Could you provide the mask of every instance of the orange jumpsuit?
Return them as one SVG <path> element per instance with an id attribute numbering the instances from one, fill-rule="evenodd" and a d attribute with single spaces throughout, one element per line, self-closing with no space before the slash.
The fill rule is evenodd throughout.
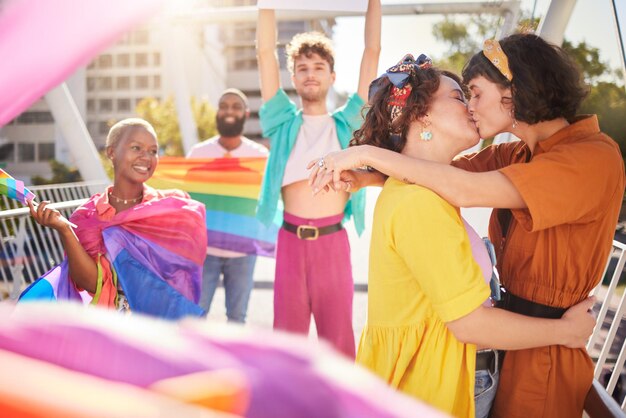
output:
<path id="1" fill-rule="evenodd" d="M 600 131 L 596 116 L 580 117 L 572 124 L 537 144 L 532 154 L 524 142 L 517 142 L 491 146 L 478 153 L 455 160 L 454 166 L 477 172 L 498 170 L 512 182 L 526 203 L 527 209 L 514 209 L 505 238 L 498 218 L 508 209 L 494 210 L 490 221 L 489 235 L 496 248 L 500 276 L 504 287 L 514 295 L 546 305 L 565 308 L 583 300 L 599 282 L 610 251 L 624 193 L 624 164 L 617 144 Z M 497 418 L 568 418 L 581 416 L 585 399 L 593 378 L 592 362 L 585 349 L 569 349 L 563 346 L 550 346 L 540 348 L 507 352 L 501 373 L 498 391 L 491 416 Z"/>

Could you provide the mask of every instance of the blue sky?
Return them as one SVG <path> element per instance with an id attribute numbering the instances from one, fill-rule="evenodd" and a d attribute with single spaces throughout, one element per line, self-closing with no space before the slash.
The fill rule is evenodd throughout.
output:
<path id="1" fill-rule="evenodd" d="M 408 52 L 416 54 L 424 52 L 435 58 L 443 56 L 446 51 L 446 45 L 436 41 L 432 34 L 432 24 L 442 20 L 444 16 L 391 16 L 383 17 L 382 48 L 379 68 L 380 72 L 392 65 Z M 613 68 L 620 68 L 620 56 L 615 28 L 613 21 L 611 0 L 578 0 L 565 33 L 565 38 L 576 43 L 584 40 L 591 46 L 599 48 L 601 60 L 606 62 Z M 335 27 L 334 38 L 336 53 L 337 89 L 341 91 L 354 91 L 357 85 L 358 69 L 363 45 L 362 18 L 339 18 Z M 622 33 L 626 32 L 626 0 L 616 0 L 620 22 L 622 26 Z M 544 15 L 549 5 L 549 0 L 537 0 L 535 15 L 540 16 Z M 383 4 L 416 3 L 412 0 L 381 0 Z M 522 0 L 522 9 L 529 11 L 533 8 L 534 0 Z"/>

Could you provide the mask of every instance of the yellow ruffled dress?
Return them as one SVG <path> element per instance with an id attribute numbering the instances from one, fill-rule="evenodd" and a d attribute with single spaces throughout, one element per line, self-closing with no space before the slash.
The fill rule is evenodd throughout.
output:
<path id="1" fill-rule="evenodd" d="M 476 349 L 474 345 L 459 342 L 444 323 L 463 317 L 477 308 L 489 297 L 490 291 L 479 265 L 474 261 L 469 239 L 457 209 L 428 189 L 388 179 L 381 193 L 375 209 L 370 252 L 368 303 L 368 320 L 362 334 L 357 355 L 357 362 L 372 370 L 395 388 L 424 401 L 456 417 L 474 417 L 474 385 Z"/>

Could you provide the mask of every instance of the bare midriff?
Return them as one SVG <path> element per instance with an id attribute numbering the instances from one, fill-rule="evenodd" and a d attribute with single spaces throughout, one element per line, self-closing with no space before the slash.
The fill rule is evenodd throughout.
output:
<path id="1" fill-rule="evenodd" d="M 285 211 L 296 216 L 304 218 L 313 219 L 322 218 L 343 213 L 347 201 L 349 197 L 347 192 L 336 192 L 332 191 L 314 196 L 306 180 L 304 180 L 287 185 L 282 188 L 282 195 Z"/>

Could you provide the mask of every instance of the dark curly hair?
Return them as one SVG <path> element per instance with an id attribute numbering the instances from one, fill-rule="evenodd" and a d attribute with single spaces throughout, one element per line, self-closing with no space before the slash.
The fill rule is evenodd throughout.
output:
<path id="1" fill-rule="evenodd" d="M 502 49 L 507 57 L 512 75 L 512 81 L 507 80 L 485 56 L 482 51 L 474 55 L 465 66 L 462 72 L 464 85 L 477 76 L 483 76 L 488 80 L 504 88 L 511 88 L 515 119 L 531 124 L 563 117 L 571 123 L 588 92 L 588 88 L 584 85 L 581 72 L 575 63 L 562 48 L 551 44 L 534 34 L 513 34 L 499 41 Z"/>
<path id="2" fill-rule="evenodd" d="M 412 89 L 402 113 L 392 124 L 390 110 L 388 105 L 392 83 L 386 78 L 374 82 L 381 83 L 377 92 L 370 98 L 368 106 L 364 108 L 364 122 L 360 129 L 356 130 L 353 138 L 350 142 L 350 146 L 365 145 L 370 145 L 391 150 L 397 152 L 401 152 L 405 145 L 408 131 L 412 122 L 426 115 L 430 106 L 433 96 L 439 87 L 442 74 L 448 76 L 461 85 L 460 78 L 455 74 L 432 67 L 427 69 L 420 69 L 413 72 L 409 79 Z M 467 96 L 467 90 L 463 91 Z"/>

